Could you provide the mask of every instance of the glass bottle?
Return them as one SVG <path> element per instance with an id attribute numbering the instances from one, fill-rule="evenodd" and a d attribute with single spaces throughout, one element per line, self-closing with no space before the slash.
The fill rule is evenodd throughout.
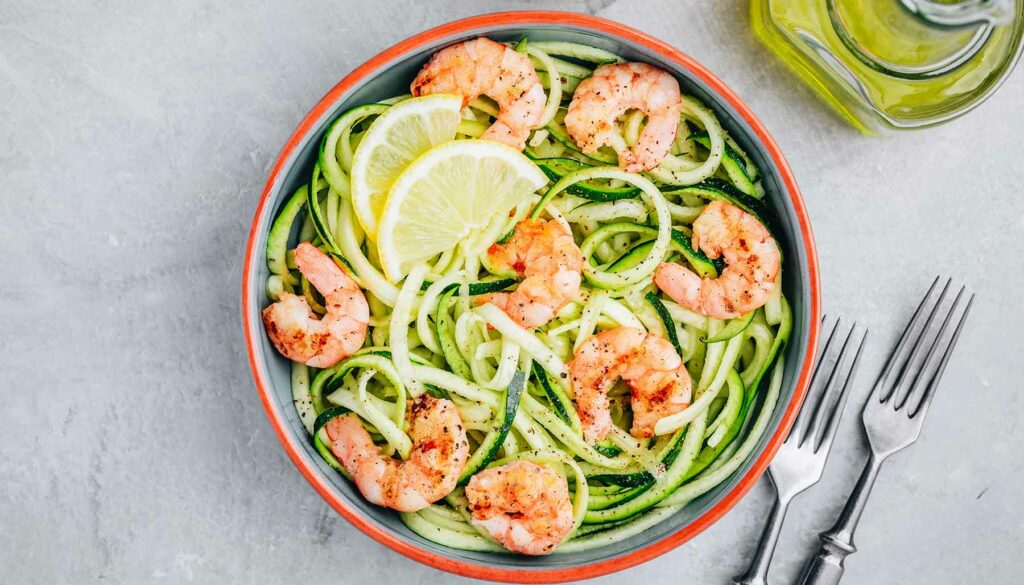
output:
<path id="1" fill-rule="evenodd" d="M 998 88 L 1020 56 L 1024 31 L 1024 0 L 751 0 L 752 25 L 757 36 L 838 112 L 865 133 L 874 134 L 889 130 L 919 128 L 944 122 L 968 112 Z"/>

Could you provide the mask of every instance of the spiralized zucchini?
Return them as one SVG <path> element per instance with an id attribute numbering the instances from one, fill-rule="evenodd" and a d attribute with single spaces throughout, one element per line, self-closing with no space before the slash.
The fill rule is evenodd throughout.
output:
<path id="1" fill-rule="evenodd" d="M 371 311 L 367 347 L 331 368 L 319 370 L 294 362 L 290 380 L 298 418 L 327 462 L 347 475 L 330 452 L 323 426 L 333 416 L 347 411 L 358 415 L 385 455 L 406 458 L 413 447 L 404 418 L 408 402 L 425 391 L 454 401 L 469 435 L 473 464 L 463 480 L 483 467 L 521 459 L 547 465 L 566 478 L 573 499 L 574 528 L 555 552 L 576 552 L 617 542 L 667 519 L 690 501 L 726 482 L 746 461 L 766 431 L 782 386 L 783 350 L 792 327 L 791 310 L 779 284 L 767 305 L 737 319 L 723 322 L 693 312 L 664 297 L 651 281 L 656 267 L 664 261 L 682 262 L 704 278 L 715 278 L 723 267 L 690 246 L 691 225 L 710 199 L 732 197 L 763 215 L 767 197 L 757 167 L 704 104 L 686 95 L 675 143 L 664 163 L 647 174 L 630 174 L 617 169 L 612 150 L 585 155 L 575 147 L 562 121 L 575 87 L 599 65 L 621 61 L 620 57 L 599 48 L 564 42 L 532 42 L 519 45 L 535 65 L 548 94 L 540 126 L 531 133 L 526 152 L 552 181 L 518 209 L 494 209 L 497 220 L 483 233 L 412 270 L 402 283 L 388 281 L 352 209 L 348 174 L 358 141 L 375 118 L 408 96 L 397 96 L 344 111 L 328 128 L 321 145 L 311 183 L 302 187 L 280 208 L 267 241 L 268 297 L 273 302 L 283 292 L 303 294 L 315 312 L 323 314 L 322 298 L 296 269 L 291 250 L 306 239 L 335 256 L 366 293 Z M 666 336 L 680 353 L 693 379 L 694 397 L 689 407 L 658 422 L 652 439 L 636 439 L 629 434 L 628 389 L 620 383 L 610 391 L 614 427 L 606 441 L 594 446 L 584 440 L 568 381 L 566 365 L 582 342 L 595 333 L 618 326 L 636 327 Z M 585 258 L 583 290 L 552 321 L 532 331 L 519 326 L 501 310 L 474 297 L 516 287 L 516 275 L 495 271 L 482 249 L 505 236 L 527 215 L 553 219 L 569 226 Z M 473 522 L 461 486 L 448 497 L 419 512 L 399 515 L 410 531 L 452 548 L 501 553 L 505 550 Z M 499 106 L 488 98 L 471 100 L 459 126 L 457 139 L 478 137 L 493 121 Z M 634 145 L 646 122 L 642 112 L 629 112 L 621 118 L 621 144 Z"/>

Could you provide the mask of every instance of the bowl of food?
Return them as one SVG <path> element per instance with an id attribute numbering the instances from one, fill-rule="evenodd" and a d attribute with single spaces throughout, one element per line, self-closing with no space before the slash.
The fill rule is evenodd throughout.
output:
<path id="1" fill-rule="evenodd" d="M 257 207 L 244 260 L 242 296 L 244 330 L 256 387 L 273 427 L 297 468 L 332 507 L 366 534 L 411 558 L 457 574 L 500 581 L 555 582 L 601 575 L 646 561 L 692 538 L 731 508 L 761 476 L 795 418 L 810 379 L 820 312 L 816 254 L 807 215 L 791 171 L 765 128 L 723 83 L 679 50 L 623 25 L 595 17 L 557 12 L 516 12 L 479 16 L 441 26 L 396 44 L 346 76 L 306 116 L 277 157 Z"/>

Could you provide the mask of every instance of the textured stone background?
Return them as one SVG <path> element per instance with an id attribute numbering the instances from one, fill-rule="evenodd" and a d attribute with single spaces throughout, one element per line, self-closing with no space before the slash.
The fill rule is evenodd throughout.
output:
<path id="1" fill-rule="evenodd" d="M 1024 74 L 1019 70 L 988 103 L 964 119 L 937 129 L 885 139 L 863 138 L 830 114 L 751 37 L 745 0 L 534 2 L 379 2 L 371 9 L 354 2 L 37 2 L 0 1 L 0 267 L 0 557 L 4 583 L 175 583 L 466 582 L 404 559 L 365 537 L 333 513 L 297 473 L 276 441 L 257 400 L 246 363 L 239 321 L 240 260 L 257 195 L 274 156 L 301 117 L 345 73 L 397 40 L 456 17 L 511 8 L 557 8 L 601 14 L 661 37 L 701 60 L 747 100 L 780 142 L 800 180 L 818 238 L 826 310 L 862 320 L 873 330 L 853 402 L 859 403 L 913 305 L 936 273 L 948 273 L 973 285 L 979 299 L 918 445 L 894 458 L 884 471 L 857 535 L 861 551 L 848 562 L 847 584 L 1019 582 L 1024 536 L 1021 378 L 1024 203 L 1021 186 Z M 763 482 L 723 520 L 685 546 L 641 567 L 596 582 L 723 583 L 746 566 L 769 505 L 769 488 Z M 847 417 L 823 482 L 796 500 L 771 574 L 776 582 L 790 582 L 841 506 L 866 455 L 854 414 Z"/>

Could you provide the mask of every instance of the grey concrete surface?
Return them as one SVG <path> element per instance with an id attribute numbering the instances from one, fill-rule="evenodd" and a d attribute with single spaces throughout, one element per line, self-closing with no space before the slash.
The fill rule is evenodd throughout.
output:
<path id="1" fill-rule="evenodd" d="M 512 8 L 556 8 L 601 14 L 661 37 L 698 58 L 745 98 L 780 142 L 802 185 L 818 240 L 826 310 L 864 321 L 873 332 L 853 402 L 859 403 L 916 300 L 936 273 L 948 273 L 971 284 L 980 296 L 919 443 L 889 462 L 863 518 L 846 584 L 1016 584 L 1024 578 L 1022 403 L 1024 191 L 1021 187 L 1024 75 L 1019 69 L 1000 92 L 972 115 L 941 128 L 884 139 L 861 137 L 833 116 L 751 37 L 746 0 L 534 2 L 332 2 L 37 2 L 2 0 L 0 12 L 0 371 L 0 582 L 13 584 L 102 583 L 439 583 L 467 582 L 405 559 L 370 540 L 333 513 L 294 469 L 272 434 L 249 377 L 239 322 L 239 285 L 242 248 L 260 187 L 277 151 L 305 112 L 344 74 L 380 50 L 420 30 L 458 17 Z M 688 544 L 645 565 L 593 583 L 721 584 L 745 567 L 771 502 L 764 481 L 724 519 Z M 837 513 L 866 455 L 855 414 L 846 417 L 823 482 L 795 501 L 771 575 L 776 583 L 790 582 Z"/>

